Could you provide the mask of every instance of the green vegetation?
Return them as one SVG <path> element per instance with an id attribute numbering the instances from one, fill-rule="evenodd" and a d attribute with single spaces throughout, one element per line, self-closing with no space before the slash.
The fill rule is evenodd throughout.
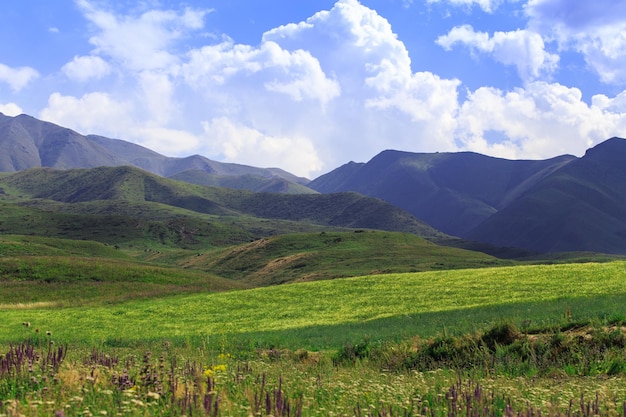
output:
<path id="1" fill-rule="evenodd" d="M 180 265 L 207 270 L 227 278 L 245 282 L 257 286 L 281 284 L 296 281 L 305 281 L 377 274 L 482 267 L 498 265 L 510 265 L 511 263 L 481 253 L 452 248 L 440 247 L 414 235 L 391 232 L 357 230 L 353 232 L 329 232 L 281 235 L 255 241 L 248 244 L 205 253 L 201 256 L 190 257 L 180 261 Z"/>
<path id="2" fill-rule="evenodd" d="M 575 320 L 623 314 L 621 307 L 626 299 L 626 270 L 624 261 L 601 264 L 574 264 L 543 266 L 523 266 L 401 274 L 391 274 L 326 281 L 319 281 L 221 293 L 182 295 L 128 301 L 113 308 L 107 305 L 58 309 L 12 309 L 6 304 L 0 329 L 0 340 L 20 340 L 14 330 L 24 321 L 50 328 L 62 340 L 97 342 L 118 339 L 136 343 L 145 341 L 175 338 L 182 342 L 217 334 L 279 347 L 318 349 L 334 348 L 367 336 L 381 339 L 414 335 L 433 336 L 445 329 L 451 334 L 476 331 L 499 319 L 508 319 L 518 323 L 530 320 L 533 325 L 544 326 L 558 323 L 568 311 Z M 40 285 L 42 296 L 48 288 Z"/>
<path id="3" fill-rule="evenodd" d="M 626 262 L 509 267 L 383 275 L 293 284 L 212 294 L 159 296 L 109 305 L 103 300 L 88 307 L 3 306 L 0 341 L 0 395 L 11 400 L 0 404 L 0 413 L 7 415 L 137 415 L 316 415 L 320 414 L 461 416 L 466 415 L 535 415 L 540 408 L 543 415 L 620 416 L 626 397 L 623 381 L 626 365 L 623 355 L 626 339 L 621 329 L 625 321 L 622 308 L 626 300 Z"/>
<path id="4" fill-rule="evenodd" d="M 43 170 L 0 177 L 0 394 L 0 416 L 186 415 L 235 416 L 263 415 L 286 416 L 349 415 L 359 416 L 535 416 L 540 407 L 543 415 L 623 415 L 626 338 L 624 334 L 626 295 L 626 261 L 598 254 L 564 254 L 522 262 L 505 261 L 481 253 L 439 246 L 413 234 L 346 228 L 383 217 L 388 228 L 415 231 L 398 212 L 350 193 L 332 197 L 259 195 L 159 180 L 134 169 L 108 169 L 60 172 Z M 97 183 L 98 176 L 109 178 L 107 183 Z"/>

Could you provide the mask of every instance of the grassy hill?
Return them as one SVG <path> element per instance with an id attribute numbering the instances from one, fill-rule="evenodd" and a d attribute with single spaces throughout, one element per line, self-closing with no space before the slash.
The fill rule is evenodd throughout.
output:
<path id="1" fill-rule="evenodd" d="M 33 236 L 9 235 L 0 235 L 0 308 L 29 308 L 43 305 L 55 307 L 112 304 L 144 297 L 161 297 L 174 294 L 224 291 L 247 288 L 246 285 L 222 278 L 210 273 L 147 263 L 138 261 L 126 251 L 116 249 L 112 246 L 98 242 Z"/>
<path id="2" fill-rule="evenodd" d="M 210 252 L 180 260 L 178 265 L 210 271 L 224 277 L 256 286 L 273 285 L 296 281 L 306 281 L 377 274 L 480 267 L 511 264 L 482 253 L 438 246 L 414 235 L 394 232 L 370 231 L 360 231 L 351 232 L 329 232 L 281 235 L 257 240 L 251 243 Z"/>
<path id="3" fill-rule="evenodd" d="M 79 230 L 92 229 L 89 234 L 86 230 L 82 237 L 99 240 L 101 235 L 106 235 L 106 242 L 138 240 L 142 236 L 157 235 L 160 241 L 182 245 L 207 244 L 214 245 L 235 244 L 278 233 L 323 230 L 327 228 L 368 228 L 410 232 L 427 236 L 440 235 L 437 231 L 419 221 L 409 214 L 382 201 L 351 193 L 324 195 L 289 195 L 262 193 L 203 186 L 167 179 L 130 167 L 100 167 L 102 168 L 69 170 L 33 169 L 0 178 L 0 186 L 5 192 L 0 196 L 5 205 L 5 215 L 14 220 L 0 220 L 4 223 L 3 230 L 8 233 L 28 234 L 27 230 L 39 230 L 36 234 L 58 236 L 59 230 L 40 230 L 48 224 L 55 225 L 63 222 L 59 217 L 71 217 L 67 222 L 69 229 Z M 21 211 L 33 225 L 28 229 L 16 219 Z M 66 231 L 67 237 L 81 239 L 76 232 Z M 112 224 L 111 228 L 103 228 L 98 225 Z"/>
<path id="4" fill-rule="evenodd" d="M 626 264 L 621 261 L 601 264 L 576 264 L 541 266 L 521 266 L 381 275 L 283 285 L 251 290 L 158 297 L 142 294 L 134 299 L 113 305 L 92 303 L 87 307 L 22 306 L 16 298 L 3 304 L 3 319 L 0 323 L 0 341 L 20 340 L 28 330 L 18 331 L 26 320 L 38 328 L 51 330 L 57 341 L 128 344 L 167 339 L 177 343 L 204 343 L 211 340 L 215 343 L 249 343 L 253 345 L 316 349 L 333 348 L 368 337 L 384 340 L 418 335 L 425 337 L 448 332 L 452 334 L 483 329 L 504 319 L 527 326 L 548 326 L 574 320 L 624 317 L 622 306 L 626 300 Z M 39 286 L 39 294 L 46 294 L 46 286 Z M 46 300 L 53 303 L 56 297 L 53 292 Z"/>
<path id="5" fill-rule="evenodd" d="M 316 194 L 317 192 L 301 184 L 278 177 L 263 177 L 255 175 L 242 175 L 238 176 L 226 175 L 218 175 L 199 170 L 189 170 L 170 176 L 169 178 L 194 184 L 208 186 L 221 187 L 246 190 L 256 192 L 264 192 L 294 194 Z"/>

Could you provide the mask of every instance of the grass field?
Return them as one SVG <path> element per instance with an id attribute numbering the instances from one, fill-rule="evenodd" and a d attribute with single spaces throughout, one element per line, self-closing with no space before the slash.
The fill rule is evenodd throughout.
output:
<path id="1" fill-rule="evenodd" d="M 626 409 L 626 338 L 620 329 L 626 321 L 626 261 L 534 265 L 506 262 L 484 255 L 437 247 L 414 236 L 392 233 L 319 231 L 264 239 L 241 246 L 197 252 L 176 247 L 160 250 L 147 247 L 116 248 L 110 244 L 31 236 L 3 235 L 0 240 L 0 416 L 92 416 L 96 415 L 313 416 L 327 415 L 382 416 L 535 416 L 540 408 L 544 415 L 623 416 Z M 272 285 L 280 282 L 303 281 L 304 275 L 317 281 Z M 379 253 L 383 241 L 387 258 Z M 338 278 L 361 273 L 370 275 Z"/>
<path id="2" fill-rule="evenodd" d="M 474 331 L 500 320 L 526 321 L 543 326 L 563 320 L 567 312 L 574 318 L 606 317 L 623 314 L 626 297 L 626 262 L 523 266 L 382 275 L 294 284 L 240 291 L 168 296 L 162 293 L 153 298 L 140 298 L 113 305 L 90 303 L 89 307 L 43 308 L 28 308 L 21 302 L 13 305 L 5 298 L 0 326 L 0 340 L 21 340 L 20 323 L 29 322 L 38 327 L 53 331 L 59 340 L 99 343 L 116 340 L 128 343 L 165 339 L 188 340 L 216 337 L 242 338 L 283 347 L 317 349 L 336 348 L 349 341 L 364 337 L 383 338 L 412 335 L 433 336 L 445 328 L 454 333 Z M 43 285 L 40 301 L 55 302 L 54 291 L 44 298 L 47 288 Z M 62 298 L 62 290 L 56 289 Z"/>

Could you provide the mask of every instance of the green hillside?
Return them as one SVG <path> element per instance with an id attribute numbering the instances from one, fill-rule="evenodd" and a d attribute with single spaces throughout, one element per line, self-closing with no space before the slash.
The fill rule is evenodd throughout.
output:
<path id="1" fill-rule="evenodd" d="M 329 232 L 283 235 L 257 240 L 248 244 L 211 252 L 185 259 L 180 262 L 181 266 L 207 270 L 224 277 L 258 286 L 280 284 L 296 281 L 304 281 L 376 274 L 481 267 L 507 264 L 506 262 L 481 253 L 438 246 L 414 235 L 391 232 L 357 230 L 353 232 Z"/>
<path id="2" fill-rule="evenodd" d="M 51 330 L 58 341 L 122 343 L 128 344 L 164 339 L 181 342 L 195 340 L 257 343 L 291 347 L 334 348 L 367 336 L 378 339 L 389 339 L 418 335 L 424 337 L 447 332 L 469 332 L 487 327 L 502 320 L 534 326 L 545 326 L 575 320 L 624 316 L 622 305 L 626 300 L 626 262 L 613 262 L 602 264 L 577 264 L 542 266 L 523 266 L 383 275 L 283 285 L 250 290 L 153 298 L 142 295 L 125 303 L 56 308 L 34 305 L 27 308 L 18 304 L 18 297 L 2 305 L 3 319 L 0 323 L 0 341 L 18 340 L 24 337 L 23 322 L 28 321 L 34 326 Z M 47 298 L 48 303 L 56 301 L 53 295 Z"/>
<path id="3" fill-rule="evenodd" d="M 280 177 L 272 177 L 268 178 L 249 174 L 237 176 L 231 175 L 220 175 L 212 174 L 202 170 L 189 170 L 170 176 L 169 178 L 194 184 L 206 186 L 221 187 L 246 190 L 257 192 L 264 192 L 294 194 L 316 194 L 317 192 L 301 184 L 296 183 Z"/>
<path id="4" fill-rule="evenodd" d="M 233 229 L 232 234 L 249 234 L 245 240 L 225 239 L 225 244 L 234 244 L 252 240 L 252 236 L 261 237 L 278 233 L 319 230 L 321 226 L 337 228 L 345 227 L 378 229 L 409 232 L 427 236 L 436 236 L 441 234 L 407 213 L 383 201 L 351 193 L 324 195 L 289 195 L 252 192 L 196 185 L 164 178 L 130 167 L 101 168 L 62 171 L 47 169 L 36 169 L 20 172 L 0 179 L 0 186 L 5 192 L 2 196 L 3 201 L 52 212 L 77 215 L 120 216 L 132 222 L 145 222 L 195 218 L 205 222 L 220 223 L 224 229 Z M 177 233 L 193 232 L 197 227 L 185 227 Z M 24 234 L 24 232 L 4 229 L 8 232 Z M 210 219 L 202 215 L 217 216 Z"/>

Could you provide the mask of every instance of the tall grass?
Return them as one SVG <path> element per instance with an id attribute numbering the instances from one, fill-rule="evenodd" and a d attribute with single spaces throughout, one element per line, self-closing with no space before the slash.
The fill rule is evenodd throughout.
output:
<path id="1" fill-rule="evenodd" d="M 78 416 L 113 415 L 136 416 L 156 415 L 179 416 L 248 416 L 252 415 L 295 416 L 339 415 L 354 416 L 409 416 L 418 415 L 435 417 L 486 416 L 624 416 L 626 389 L 622 380 L 608 377 L 568 378 L 526 378 L 478 377 L 442 369 L 426 372 L 382 372 L 364 363 L 347 366 L 333 364 L 326 356 L 305 351 L 292 352 L 260 351 L 256 357 L 243 360 L 228 351 L 213 352 L 200 349 L 174 348 L 166 343 L 150 345 L 155 350 L 137 349 L 129 351 L 110 349 L 77 350 L 71 347 L 51 345 L 44 335 L 40 340 L 25 342 L 0 350 L 0 416 Z"/>

